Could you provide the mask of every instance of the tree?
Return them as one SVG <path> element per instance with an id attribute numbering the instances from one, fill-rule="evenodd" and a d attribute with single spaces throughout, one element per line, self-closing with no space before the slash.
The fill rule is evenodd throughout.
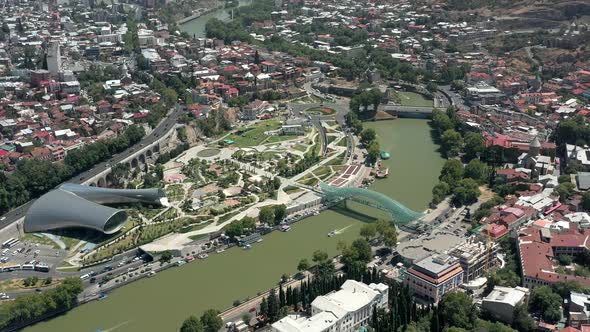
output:
<path id="1" fill-rule="evenodd" d="M 196 316 L 192 315 L 191 315 L 183 322 L 181 328 L 180 327 L 180 332 L 203 332 L 204 330 L 203 324 L 201 322 Z"/>
<path id="2" fill-rule="evenodd" d="M 203 326 L 205 332 L 216 332 L 222 328 L 223 324 L 222 317 L 221 319 L 219 310 L 213 309 L 207 309 L 202 315 L 200 319 Z"/>
<path id="3" fill-rule="evenodd" d="M 376 235 L 376 228 L 374 224 L 365 224 L 361 227 L 360 231 L 360 235 L 366 239 L 367 240 L 369 240 L 375 237 Z"/>
<path id="4" fill-rule="evenodd" d="M 465 146 L 464 147 L 465 157 L 469 160 L 475 158 L 484 151 L 485 147 L 484 141 L 482 135 L 479 133 L 473 132 L 469 132 L 465 134 L 464 139 Z"/>
<path id="5" fill-rule="evenodd" d="M 582 197 L 582 206 L 584 210 L 589 211 L 590 211 L 590 192 L 585 192 Z"/>
<path id="6" fill-rule="evenodd" d="M 575 185 L 569 182 L 565 182 L 560 184 L 556 187 L 555 188 L 553 193 L 558 196 L 559 196 L 559 201 L 564 202 L 568 199 L 573 195 L 575 189 Z"/>
<path id="7" fill-rule="evenodd" d="M 444 132 L 447 130 L 455 128 L 455 124 L 453 122 L 446 113 L 442 112 L 439 110 L 434 110 L 433 113 L 433 117 L 432 124 L 433 126 L 436 130 L 439 136 Z"/>
<path id="8" fill-rule="evenodd" d="M 171 252 L 169 251 L 165 251 L 161 254 L 160 259 L 161 262 L 166 262 L 166 263 L 170 262 L 173 256 Z"/>
<path id="9" fill-rule="evenodd" d="M 464 84 L 464 82 L 459 80 L 453 80 L 451 83 L 451 88 L 456 91 L 460 91 L 463 90 Z"/>
<path id="10" fill-rule="evenodd" d="M 537 312 L 541 315 L 543 319 L 550 322 L 554 322 L 558 321 L 561 317 L 562 307 L 561 309 L 562 299 L 559 294 L 555 293 L 549 286 L 541 286 L 533 289 L 531 295 L 529 302 L 529 307 L 531 311 Z"/>
<path id="11" fill-rule="evenodd" d="M 312 256 L 312 261 L 317 264 L 328 259 L 329 257 L 327 253 L 327 252 L 319 250 L 315 250 Z"/>
<path id="12" fill-rule="evenodd" d="M 264 223 L 269 225 L 273 225 L 275 220 L 275 215 L 274 208 L 271 206 L 265 206 L 260 209 L 259 218 L 261 223 Z"/>
<path id="13" fill-rule="evenodd" d="M 519 304 L 514 308 L 512 327 L 518 331 L 523 332 L 530 332 L 536 330 L 536 325 L 534 320 L 528 312 L 525 304 Z"/>
<path id="14" fill-rule="evenodd" d="M 475 202 L 481 193 L 478 186 L 477 182 L 475 180 L 468 178 L 459 181 L 458 185 L 453 190 L 453 202 L 459 205 L 470 204 Z"/>
<path id="15" fill-rule="evenodd" d="M 260 56 L 257 50 L 256 49 L 254 56 L 254 63 L 256 64 L 260 64 L 261 60 L 260 62 Z"/>
<path id="16" fill-rule="evenodd" d="M 374 141 L 372 141 L 369 146 L 367 150 L 368 158 L 371 163 L 373 163 L 378 159 L 380 152 L 380 147 L 378 142 Z"/>
<path id="17" fill-rule="evenodd" d="M 349 268 L 358 268 L 363 266 L 367 264 L 372 258 L 372 254 L 371 247 L 367 240 L 363 238 L 355 239 L 350 246 L 345 246 L 341 249 L 342 251 L 342 260 L 345 265 Z"/>
<path id="18" fill-rule="evenodd" d="M 308 260 L 309 259 L 304 258 L 300 260 L 297 266 L 297 270 L 301 272 L 304 271 L 308 270 L 310 268 L 310 264 Z"/>
<path id="19" fill-rule="evenodd" d="M 449 184 L 443 181 L 440 181 L 433 187 L 432 192 L 433 196 L 432 201 L 435 205 L 441 202 L 451 191 Z"/>
<path id="20" fill-rule="evenodd" d="M 458 155 L 460 151 L 463 144 L 463 140 L 460 133 L 459 133 L 453 129 L 447 129 L 441 136 L 441 147 L 445 153 L 447 157 L 452 157 Z"/>
<path id="21" fill-rule="evenodd" d="M 455 159 L 450 159 L 446 161 L 441 170 L 441 173 L 438 180 L 445 182 L 452 187 L 457 185 L 458 181 L 462 179 L 464 170 L 463 165 L 459 160 Z"/>
<path id="22" fill-rule="evenodd" d="M 475 327 L 477 316 L 477 309 L 470 296 L 463 292 L 455 291 L 451 291 L 444 296 L 440 305 L 440 316 L 443 326 L 450 327 L 456 327 L 470 330 Z"/>
<path id="23" fill-rule="evenodd" d="M 436 83 L 432 82 L 428 82 L 426 85 L 426 89 L 431 93 L 433 93 L 437 91 L 438 89 L 438 87 Z"/>
<path id="24" fill-rule="evenodd" d="M 376 139 L 376 132 L 375 130 L 371 128 L 367 128 L 362 131 L 360 135 L 360 141 L 366 146 L 367 146 L 373 141 Z"/>
<path id="25" fill-rule="evenodd" d="M 287 213 L 287 210 L 285 205 L 283 204 L 279 204 L 281 205 L 275 205 L 274 208 L 274 220 L 275 224 L 279 224 L 285 217 Z"/>
<path id="26" fill-rule="evenodd" d="M 476 181 L 481 184 L 485 183 L 487 179 L 487 167 L 484 163 L 477 159 L 473 159 L 465 166 L 464 171 L 464 178 L 470 178 Z"/>

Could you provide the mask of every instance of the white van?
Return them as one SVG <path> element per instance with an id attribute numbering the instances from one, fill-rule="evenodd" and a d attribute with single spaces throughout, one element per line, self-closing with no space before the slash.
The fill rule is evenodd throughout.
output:
<path id="1" fill-rule="evenodd" d="M 80 277 L 81 280 L 85 280 L 91 277 L 90 276 L 89 274 L 85 274 L 81 276 Z"/>

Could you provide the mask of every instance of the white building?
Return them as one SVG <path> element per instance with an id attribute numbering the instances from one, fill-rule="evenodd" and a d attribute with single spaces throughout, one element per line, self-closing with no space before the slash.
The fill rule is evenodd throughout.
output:
<path id="1" fill-rule="evenodd" d="M 372 284 L 368 285 L 354 280 L 347 280 L 342 286 L 340 290 L 323 296 L 319 296 L 311 303 L 311 317 L 305 317 L 290 315 L 276 322 L 272 325 L 273 331 L 284 332 L 297 332 L 301 331 L 312 332 L 349 332 L 356 331 L 361 326 L 366 326 L 372 314 L 373 307 L 382 308 L 386 308 L 388 303 L 388 286 L 384 284 Z"/>
<path id="2" fill-rule="evenodd" d="M 513 288 L 507 287 L 495 286 L 493 290 L 482 302 L 482 308 L 493 316 L 494 318 L 506 323 L 511 324 L 513 319 L 514 310 L 517 305 L 522 304 L 529 293 L 528 288 L 519 287 Z"/>
<path id="3" fill-rule="evenodd" d="M 60 47 L 59 42 L 54 41 L 49 44 L 47 56 L 47 68 L 50 73 L 53 77 L 57 77 L 61 68 L 61 60 Z"/>

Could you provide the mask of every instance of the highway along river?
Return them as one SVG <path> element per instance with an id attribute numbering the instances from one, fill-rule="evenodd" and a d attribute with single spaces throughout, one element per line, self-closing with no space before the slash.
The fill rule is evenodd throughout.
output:
<path id="1" fill-rule="evenodd" d="M 76 308 L 65 314 L 25 329 L 28 332 L 56 332 L 61 331 L 94 332 L 98 330 L 119 331 L 176 331 L 187 316 L 194 314 L 198 316 L 208 308 L 226 309 L 236 300 L 243 300 L 266 290 L 277 283 L 283 273 L 295 274 L 298 261 L 305 257 L 311 258 L 313 251 L 320 249 L 328 251 L 332 256 L 337 254 L 336 246 L 339 240 L 351 241 L 357 237 L 362 223 L 384 215 L 379 211 L 354 204 L 348 204 L 349 210 L 327 211 L 294 224 L 290 232 L 275 232 L 264 237 L 263 242 L 254 244 L 251 250 L 233 248 L 221 254 L 213 254 L 206 260 L 193 262 L 180 267 L 168 269 L 151 278 L 146 278 L 114 291 L 104 301 L 95 301 Z M 389 178 L 377 182 L 371 187 L 396 199 L 417 211 L 425 210 L 431 197 L 431 189 L 436 182 L 443 161 L 430 137 L 427 120 L 398 119 L 397 120 L 368 123 L 364 126 L 376 129 L 383 149 L 390 152 L 392 158 L 385 162 L 390 167 Z M 337 236 L 331 237 L 326 236 L 331 230 L 341 230 Z"/>

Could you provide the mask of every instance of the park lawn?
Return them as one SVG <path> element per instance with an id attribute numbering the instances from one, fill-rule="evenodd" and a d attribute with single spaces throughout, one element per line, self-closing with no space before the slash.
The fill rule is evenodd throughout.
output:
<path id="1" fill-rule="evenodd" d="M 63 272 L 75 272 L 79 271 L 79 267 L 73 265 L 66 261 L 63 261 L 58 265 L 57 270 Z"/>
<path id="2" fill-rule="evenodd" d="M 423 95 L 413 92 L 397 92 L 400 98 L 401 105 L 404 106 L 427 107 L 432 107 L 433 105 L 433 101 L 425 98 Z"/>
<path id="3" fill-rule="evenodd" d="M 210 237 L 209 236 L 208 232 L 207 234 L 200 234 L 189 236 L 190 239 L 194 241 L 202 239 L 206 237 Z"/>
<path id="4" fill-rule="evenodd" d="M 306 110 L 305 112 L 312 115 L 321 116 L 327 116 L 334 115 L 336 114 L 336 110 L 332 108 L 326 107 L 316 107 Z"/>
<path id="5" fill-rule="evenodd" d="M 202 229 L 211 223 L 211 221 L 210 221 L 182 228 L 178 231 L 181 233 L 186 233 Z M 195 220 L 196 223 L 199 220 Z"/>
<path id="6" fill-rule="evenodd" d="M 36 284 L 28 287 L 24 286 L 24 279 L 11 279 L 0 282 L 0 291 L 5 292 L 21 290 L 32 289 L 39 288 L 52 287 L 56 286 L 60 284 L 62 280 L 60 279 L 53 279 L 50 284 L 45 284 L 45 278 L 39 278 Z"/>
<path id="7" fill-rule="evenodd" d="M 327 166 L 334 165 L 342 165 L 344 161 L 344 152 L 341 152 L 338 156 L 324 164 L 325 165 L 329 165 Z"/>
<path id="8" fill-rule="evenodd" d="M 300 136 L 292 135 L 272 135 L 274 136 L 270 136 L 266 141 L 265 139 L 264 144 L 271 144 L 285 141 L 297 139 Z"/>
<path id="9" fill-rule="evenodd" d="M 180 200 L 184 198 L 184 190 L 182 185 L 180 184 L 172 184 L 166 187 L 166 195 L 169 199 L 171 201 L 176 201 Z"/>
<path id="10" fill-rule="evenodd" d="M 295 193 L 302 191 L 303 189 L 300 188 L 295 186 L 288 186 L 284 188 L 284 192 L 289 195 Z"/>
<path id="11" fill-rule="evenodd" d="M 329 174 L 331 175 L 332 171 L 331 172 L 330 166 L 321 166 L 312 172 L 317 176 L 317 177 L 322 178 L 324 175 Z"/>
<path id="12" fill-rule="evenodd" d="M 276 159 L 281 158 L 279 157 L 285 154 L 285 152 L 283 151 L 266 151 L 261 154 L 260 157 L 263 160 L 269 160 Z"/>
<path id="13" fill-rule="evenodd" d="M 346 137 L 343 138 L 335 145 L 343 147 L 347 147 L 347 141 Z"/>
<path id="14" fill-rule="evenodd" d="M 299 151 L 304 152 L 307 150 L 307 146 L 306 145 L 298 144 L 297 144 L 292 147 L 292 148 Z"/>
<path id="15" fill-rule="evenodd" d="M 264 120 L 248 126 L 246 128 L 242 128 L 235 133 L 229 136 L 228 139 L 234 140 L 233 146 L 239 147 L 241 148 L 245 147 L 249 147 L 259 145 L 269 136 L 264 134 L 265 132 L 280 129 L 280 124 L 278 120 Z"/>
<path id="16" fill-rule="evenodd" d="M 308 179 L 304 179 L 297 182 L 303 185 L 314 186 L 318 184 L 319 182 L 320 181 L 316 178 L 310 178 Z"/>
<path id="17" fill-rule="evenodd" d="M 21 241 L 25 242 L 34 243 L 42 245 L 46 245 L 50 246 L 55 249 L 59 249 L 59 246 L 53 241 L 47 237 L 44 236 L 40 237 L 30 233 L 28 233 L 21 237 Z"/>

